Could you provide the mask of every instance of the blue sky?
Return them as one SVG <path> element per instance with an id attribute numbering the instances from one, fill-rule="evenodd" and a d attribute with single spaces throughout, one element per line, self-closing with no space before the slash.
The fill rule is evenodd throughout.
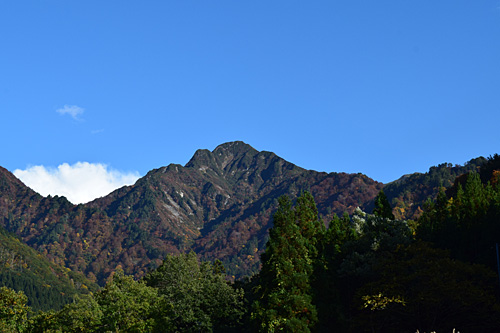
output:
<path id="1" fill-rule="evenodd" d="M 500 1 L 424 1 L 39 1 L 5 1 L 0 3 L 0 97 L 2 150 L 0 165 L 12 171 L 42 166 L 54 174 L 63 166 L 104 166 L 107 171 L 140 176 L 152 169 L 172 163 L 185 164 L 198 148 L 212 149 L 224 142 L 242 140 L 259 150 L 271 151 L 304 168 L 330 172 L 361 172 L 379 181 L 388 182 L 408 173 L 427 171 L 430 166 L 445 162 L 460 164 L 480 155 L 487 156 L 500 152 Z"/>

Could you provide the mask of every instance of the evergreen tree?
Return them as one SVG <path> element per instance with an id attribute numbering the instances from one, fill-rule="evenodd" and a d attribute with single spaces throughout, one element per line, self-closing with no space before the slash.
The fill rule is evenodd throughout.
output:
<path id="1" fill-rule="evenodd" d="M 344 309 L 343 309 L 339 287 L 339 281 L 337 271 L 342 260 L 342 255 L 344 244 L 356 238 L 356 231 L 352 228 L 349 215 L 346 212 L 341 219 L 335 214 L 332 220 L 329 224 L 328 228 L 325 232 L 319 247 L 319 255 L 317 268 L 314 274 L 313 286 L 314 290 L 314 299 L 318 312 L 318 322 L 317 328 L 318 332 L 346 331 Z"/>
<path id="2" fill-rule="evenodd" d="M 388 199 L 383 190 L 381 190 L 375 199 L 375 207 L 373 211 L 373 214 L 380 217 L 392 219 L 395 219 L 391 206 Z"/>
<path id="3" fill-rule="evenodd" d="M 459 183 L 457 187 L 457 192 L 455 196 L 452 201 L 451 209 L 451 218 L 454 220 L 459 221 L 457 220 L 462 220 L 465 212 L 464 206 L 464 200 L 465 194 L 463 190 L 462 185 Z"/>
<path id="4" fill-rule="evenodd" d="M 317 313 L 316 308 L 313 304 L 313 299 L 310 281 L 313 270 L 313 258 L 310 253 L 318 250 L 312 250 L 312 243 L 301 234 L 301 226 L 306 234 L 314 228 L 315 223 L 308 223 L 315 212 L 307 208 L 311 208 L 308 197 L 299 200 L 299 209 L 294 211 L 290 200 L 286 195 L 279 198 L 279 208 L 273 217 L 274 225 L 270 232 L 270 236 L 265 252 L 262 256 L 262 268 L 259 278 L 258 300 L 254 302 L 252 317 L 257 323 L 260 331 L 271 332 L 282 330 L 293 332 L 309 332 L 317 320 Z M 297 217 L 303 218 L 306 220 L 298 222 Z"/>
<path id="5" fill-rule="evenodd" d="M 313 259 L 318 255 L 317 250 L 317 245 L 322 241 L 322 237 L 325 231 L 325 226 L 318 216 L 318 211 L 313 197 L 310 192 L 305 191 L 297 200 L 297 203 L 295 208 L 296 222 L 299 228 L 301 235 L 306 239 L 309 252 L 309 254 Z"/>
<path id="6" fill-rule="evenodd" d="M 498 221 L 500 217 L 500 207 L 497 203 L 500 191 L 500 187 L 494 187 L 487 183 L 482 183 L 478 173 L 473 172 L 456 180 L 454 188 L 447 191 L 449 197 L 441 190 L 435 202 L 426 205 L 424 212 L 419 220 L 418 237 L 424 240 L 433 242 L 439 247 L 451 250 L 453 258 L 469 262 L 485 264 L 491 268 L 496 270 L 496 263 L 493 246 L 500 238 L 500 225 Z"/>
<path id="7" fill-rule="evenodd" d="M 474 172 L 468 175 L 465 187 L 465 193 L 467 194 L 465 202 L 466 208 L 466 218 L 469 220 L 481 217 L 485 215 L 489 207 L 489 198 L 487 197 L 490 191 L 489 185 L 483 187 L 479 174 Z"/>

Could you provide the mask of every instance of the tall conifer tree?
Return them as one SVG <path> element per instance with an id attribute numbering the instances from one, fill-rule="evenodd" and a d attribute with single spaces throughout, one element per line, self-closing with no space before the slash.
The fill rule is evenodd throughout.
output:
<path id="1" fill-rule="evenodd" d="M 373 211 L 373 214 L 380 217 L 387 218 L 394 220 L 395 216 L 393 215 L 392 208 L 387 197 L 383 191 L 384 190 L 381 190 L 375 199 L 375 207 Z"/>
<path id="2" fill-rule="evenodd" d="M 317 320 L 317 312 L 315 307 L 312 303 L 313 298 L 310 282 L 310 278 L 313 272 L 313 258 L 311 254 L 311 244 L 301 233 L 301 226 L 304 230 L 309 230 L 310 225 L 306 223 L 298 223 L 296 217 L 313 215 L 306 209 L 294 211 L 290 200 L 287 196 L 282 196 L 279 200 L 279 208 L 273 217 L 274 225 L 270 232 L 270 236 L 265 252 L 262 256 L 262 269 L 260 275 L 260 289 L 258 293 L 258 299 L 255 303 L 252 316 L 261 331 L 270 332 L 282 330 L 292 332 L 309 332 Z"/>
<path id="3" fill-rule="evenodd" d="M 301 235 L 306 239 L 310 257 L 313 259 L 318 255 L 318 251 L 317 246 L 322 240 L 325 231 L 325 227 L 323 222 L 319 220 L 317 208 L 313 197 L 310 192 L 305 191 L 297 200 L 297 204 L 295 208 L 296 222 L 300 230 Z"/>

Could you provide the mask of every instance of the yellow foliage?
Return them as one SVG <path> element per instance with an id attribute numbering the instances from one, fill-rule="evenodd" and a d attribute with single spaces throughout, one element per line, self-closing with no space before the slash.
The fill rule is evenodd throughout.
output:
<path id="1" fill-rule="evenodd" d="M 370 295 L 362 296 L 363 304 L 363 308 L 368 308 L 372 311 L 379 310 L 384 310 L 389 304 L 394 303 L 399 303 L 404 306 L 407 304 L 401 296 L 386 297 L 381 292 L 377 295 Z"/>

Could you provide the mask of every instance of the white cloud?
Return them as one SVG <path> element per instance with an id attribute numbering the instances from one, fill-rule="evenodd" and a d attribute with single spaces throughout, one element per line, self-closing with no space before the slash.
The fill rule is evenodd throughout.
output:
<path id="1" fill-rule="evenodd" d="M 91 201 L 96 198 L 104 196 L 116 189 L 126 185 L 133 185 L 139 177 L 138 172 L 122 172 L 108 168 L 108 165 L 97 163 L 79 162 L 72 165 L 65 163 L 60 165 L 56 168 L 47 168 L 43 166 L 33 166 L 23 170 L 17 169 L 12 173 L 28 186 L 39 193 L 44 196 L 51 195 L 65 196 L 71 202 L 75 204 L 84 203 Z"/>
<path id="2" fill-rule="evenodd" d="M 82 108 L 75 105 L 64 105 L 64 107 L 62 108 L 57 109 L 56 112 L 62 115 L 69 114 L 72 118 L 76 120 L 80 120 L 79 116 L 84 113 L 85 110 Z"/>

